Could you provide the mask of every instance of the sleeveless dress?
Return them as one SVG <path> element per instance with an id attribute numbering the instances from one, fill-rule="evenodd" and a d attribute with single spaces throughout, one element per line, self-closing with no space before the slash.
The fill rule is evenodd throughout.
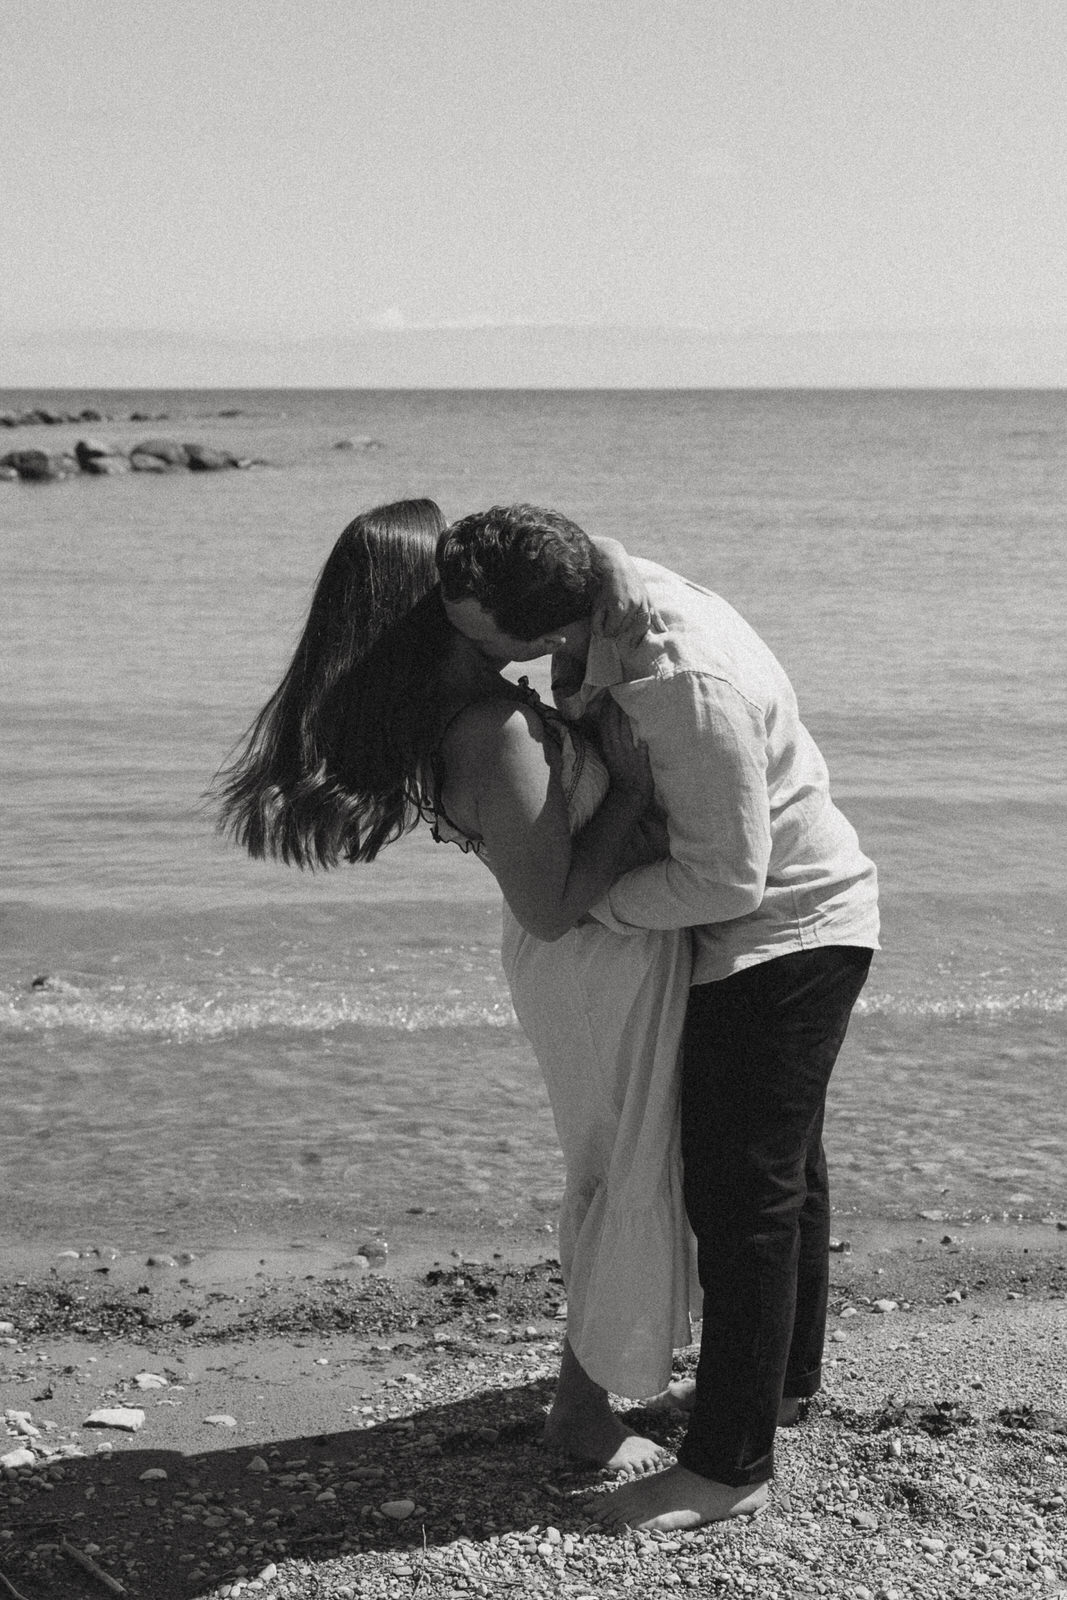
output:
<path id="1" fill-rule="evenodd" d="M 544 1076 L 567 1173 L 559 1225 L 559 1253 L 567 1296 L 567 1337 L 587 1376 L 613 1394 L 639 1399 L 661 1391 L 670 1379 L 672 1351 L 691 1342 L 690 1315 L 700 1315 L 695 1246 L 684 1210 L 679 1134 L 680 1045 L 690 982 L 690 945 L 687 931 L 638 930 L 621 936 L 588 917 L 557 941 L 544 942 L 527 933 L 503 905 L 502 961 L 514 1008 Z M 602 802 L 611 781 L 599 754 L 579 730 L 543 704 L 524 682 L 521 698 L 538 712 L 560 752 L 560 769 L 572 835 L 580 830 Z M 447 821 L 436 785 L 434 838 L 473 851 L 492 869 L 484 847 Z"/>

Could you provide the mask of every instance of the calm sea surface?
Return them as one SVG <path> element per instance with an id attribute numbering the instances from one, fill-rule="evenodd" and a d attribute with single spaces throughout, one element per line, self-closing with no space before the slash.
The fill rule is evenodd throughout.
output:
<path id="1" fill-rule="evenodd" d="M 110 412 L 111 423 L 0 432 L 0 449 L 64 446 L 89 433 L 129 446 L 152 433 L 217 444 L 270 463 L 242 473 L 78 479 L 42 486 L 0 482 L 0 750 L 3 796 L 0 1040 L 5 1064 L 0 1156 L 10 1236 L 125 1234 L 151 1226 L 199 1233 L 390 1224 L 417 1206 L 448 1220 L 529 1226 L 554 1212 L 561 1169 L 538 1069 L 513 1020 L 497 961 L 499 904 L 492 878 L 473 860 L 414 835 L 373 866 L 311 876 L 246 860 L 215 836 L 200 794 L 285 667 L 321 561 L 352 514 L 379 501 L 428 493 L 451 515 L 516 498 L 546 503 L 717 589 L 749 618 L 784 662 L 831 770 L 835 795 L 881 870 L 884 943 L 837 1073 L 828 1132 L 840 1209 L 879 1217 L 1062 1214 L 1067 1202 L 1064 1068 L 1067 923 L 1067 393 L 414 393 L 351 391 L 0 393 L 0 411 L 42 403 Z M 382 448 L 336 450 L 337 441 L 362 435 Z M 133 410 L 168 414 L 152 425 L 125 421 Z"/>

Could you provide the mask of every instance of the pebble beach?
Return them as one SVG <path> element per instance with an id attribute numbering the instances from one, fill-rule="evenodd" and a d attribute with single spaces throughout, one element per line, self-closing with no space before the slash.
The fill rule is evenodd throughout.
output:
<path id="1" fill-rule="evenodd" d="M 693 1532 L 609 1534 L 591 1526 L 583 1506 L 612 1476 L 548 1452 L 538 1443 L 559 1357 L 566 1298 L 550 1237 L 362 1245 L 320 1239 L 222 1250 L 121 1252 L 105 1244 L 52 1252 L 39 1245 L 5 1251 L 0 1303 L 0 1594 L 31 1600 L 74 1600 L 104 1592 L 147 1600 L 214 1600 L 246 1593 L 295 1600 L 362 1597 L 696 1595 L 836 1595 L 865 1600 L 1067 1592 L 1067 1227 L 934 1225 L 865 1226 L 835 1242 L 825 1389 L 800 1426 L 779 1431 L 777 1475 L 768 1507 L 756 1517 Z M 685 1429 L 679 1415 L 619 1397 L 617 1406 L 670 1457 Z M 696 1348 L 678 1353 L 677 1375 L 693 1370 Z"/>

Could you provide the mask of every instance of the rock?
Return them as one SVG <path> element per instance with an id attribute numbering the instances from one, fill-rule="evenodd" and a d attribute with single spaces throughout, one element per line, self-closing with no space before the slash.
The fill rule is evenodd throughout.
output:
<path id="1" fill-rule="evenodd" d="M 401 1521 L 411 1516 L 415 1509 L 415 1502 L 407 1498 L 387 1501 L 382 1504 L 380 1508 L 382 1514 L 392 1520 Z"/>
<path id="2" fill-rule="evenodd" d="M 257 1455 L 250 1460 L 246 1468 L 246 1472 L 258 1474 L 269 1474 L 270 1468 L 268 1463 L 263 1456 Z"/>
<path id="3" fill-rule="evenodd" d="M 131 471 L 131 465 L 129 459 L 123 455 L 115 454 L 95 457 L 86 460 L 82 465 L 82 471 L 91 475 L 115 475 Z"/>
<path id="4" fill-rule="evenodd" d="M 7 465 L 0 464 L 0 481 L 18 481 L 19 475 L 15 468 Z"/>
<path id="5" fill-rule="evenodd" d="M 382 442 L 369 436 L 356 436 L 339 439 L 332 447 L 336 450 L 368 450 L 384 448 Z"/>
<path id="6" fill-rule="evenodd" d="M 875 1313 L 888 1314 L 898 1309 L 898 1302 L 890 1299 L 881 1299 L 874 1301 L 871 1308 Z"/>
<path id="7" fill-rule="evenodd" d="M 850 1241 L 844 1240 L 830 1239 L 828 1248 L 831 1252 L 835 1253 L 850 1254 L 852 1247 Z"/>
<path id="8" fill-rule="evenodd" d="M 86 408 L 81 411 L 78 418 L 79 421 L 88 422 L 98 422 L 106 420 L 105 416 L 97 410 L 92 408 Z"/>
<path id="9" fill-rule="evenodd" d="M 172 1268 L 177 1266 L 177 1262 L 173 1257 L 166 1255 L 159 1255 L 153 1254 L 148 1257 L 145 1264 L 150 1267 L 159 1268 Z"/>
<path id="10" fill-rule="evenodd" d="M 227 1414 L 214 1414 L 203 1419 L 205 1425 L 219 1426 L 229 1428 L 237 1428 L 237 1420 L 233 1417 Z"/>
<path id="11" fill-rule="evenodd" d="M 162 461 L 179 466 L 188 466 L 189 462 L 187 447 L 174 440 L 166 438 L 150 438 L 133 446 L 130 454 L 154 457 Z M 134 416 L 131 420 L 156 420 Z"/>
<path id="12" fill-rule="evenodd" d="M 136 1374 L 133 1381 L 140 1390 L 160 1389 L 168 1387 L 168 1381 L 164 1376 L 147 1371 Z"/>
<path id="13" fill-rule="evenodd" d="M 111 1428 L 122 1431 L 135 1432 L 141 1429 L 145 1420 L 145 1413 L 142 1409 L 120 1407 L 116 1408 L 104 1408 L 92 1411 L 83 1426 L 97 1428 Z"/>
<path id="14" fill-rule="evenodd" d="M 852 1525 L 863 1530 L 874 1531 L 878 1529 L 878 1518 L 872 1513 L 861 1510 L 852 1514 L 851 1519 Z"/>
<path id="15" fill-rule="evenodd" d="M 0 1336 L 9 1336 L 15 1334 L 15 1329 L 14 1324 L 9 1321 L 0 1321 Z"/>
<path id="16" fill-rule="evenodd" d="M 78 995 L 80 991 L 76 986 L 58 977 L 50 975 L 37 975 L 31 982 L 29 987 L 33 990 L 72 996 Z"/>
<path id="17" fill-rule="evenodd" d="M 17 1432 L 25 1437 L 34 1438 L 40 1438 L 40 1430 L 32 1423 L 29 1413 L 15 1410 L 7 1410 L 4 1414 L 7 1422 L 14 1427 Z"/>
<path id="18" fill-rule="evenodd" d="M 96 438 L 78 439 L 73 450 L 80 465 L 84 466 L 87 460 L 108 456 L 115 453 L 115 447 Z"/>
<path id="19" fill-rule="evenodd" d="M 133 471 L 163 473 L 180 472 L 185 470 L 184 464 L 179 462 L 170 462 L 159 457 L 146 454 L 135 450 L 129 457 L 130 466 Z"/>
<path id="20" fill-rule="evenodd" d="M 387 1259 L 389 1247 L 387 1241 L 376 1239 L 371 1239 L 358 1246 L 358 1255 L 363 1256 L 371 1267 L 376 1267 L 384 1265 Z"/>
<path id="21" fill-rule="evenodd" d="M 7 1470 L 15 1470 L 23 1467 L 36 1465 L 37 1458 L 31 1450 L 25 1447 L 21 1447 L 6 1453 L 0 1457 L 0 1468 Z"/>
<path id="22" fill-rule="evenodd" d="M 236 466 L 235 458 L 227 453 L 197 444 L 187 443 L 184 447 L 186 451 L 190 470 L 197 471 L 213 471 L 226 469 Z"/>
<path id="23" fill-rule="evenodd" d="M 146 1482 L 167 1480 L 168 1474 L 165 1469 L 159 1468 L 150 1468 L 140 1474 L 139 1481 Z"/>
<path id="24" fill-rule="evenodd" d="M 11 452 L 2 458 L 0 464 L 14 468 L 23 481 L 49 481 L 64 477 L 78 469 L 77 461 L 71 456 L 32 449 Z"/>
<path id="25" fill-rule="evenodd" d="M 2 411 L 0 414 L 0 426 L 11 428 L 19 426 L 20 420 L 18 414 L 10 411 Z"/>

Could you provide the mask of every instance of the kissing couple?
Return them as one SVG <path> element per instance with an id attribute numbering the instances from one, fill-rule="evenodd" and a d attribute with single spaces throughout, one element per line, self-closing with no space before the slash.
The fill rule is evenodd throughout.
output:
<path id="1" fill-rule="evenodd" d="M 286 674 L 217 781 L 221 824 L 248 852 L 304 866 L 373 861 L 382 848 L 420 824 L 477 858 L 496 878 L 504 899 L 502 958 L 516 1012 L 545 1078 L 567 1170 L 559 1238 L 568 1302 L 567 1337 L 545 1441 L 603 1466 L 629 1469 L 629 1481 L 590 1502 L 590 1514 L 606 1526 L 677 1529 L 756 1512 L 769 1495 L 776 1427 L 796 1420 L 819 1387 L 828 1293 L 829 1197 L 822 1131 L 828 1081 L 878 941 L 877 874 L 830 795 L 826 764 L 803 723 L 786 672 L 753 630 L 723 598 L 541 507 L 501 506 L 447 525 L 432 500 L 375 507 L 348 524 L 323 567 L 300 641 Z M 676 1464 L 661 1468 L 657 1445 L 625 1427 L 609 1398 L 667 1395 L 690 1414 Z M 690 1342 L 689 1319 L 702 1294 L 703 1318 L 695 1384 L 670 1384 L 672 1351 Z M 552 654 L 552 706 L 502 668 Z"/>

